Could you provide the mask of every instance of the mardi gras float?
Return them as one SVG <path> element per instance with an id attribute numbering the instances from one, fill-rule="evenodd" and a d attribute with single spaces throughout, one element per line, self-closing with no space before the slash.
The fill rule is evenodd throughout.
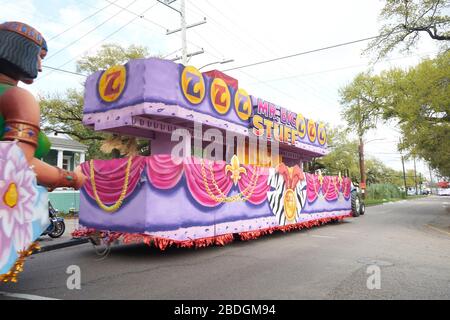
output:
<path id="1" fill-rule="evenodd" d="M 18 274 L 22 271 L 25 258 L 32 254 L 37 247 L 35 241 L 47 227 L 49 223 L 48 214 L 48 200 L 47 189 L 37 185 L 36 176 L 34 172 L 30 167 L 21 149 L 16 142 L 0 141 L 0 193 L 0 218 L 1 223 L 0 242 L 0 281 L 7 282 L 11 281 L 16 283 Z"/>
<path id="2" fill-rule="evenodd" d="M 236 236 L 243 240 L 252 239 L 277 230 L 285 231 L 310 227 L 352 216 L 352 183 L 349 177 L 304 173 L 302 163 L 327 154 L 326 126 L 270 102 L 250 95 L 239 85 L 237 80 L 216 70 L 202 73 L 195 68 L 160 59 L 136 59 L 89 76 L 86 81 L 83 123 L 95 130 L 148 139 L 150 146 L 150 155 L 106 160 L 92 160 L 81 165 L 88 180 L 81 193 L 79 219 L 83 227 L 73 233 L 73 237 L 90 237 L 94 243 L 111 243 L 119 239 L 125 243 L 140 242 L 154 245 L 163 250 L 169 246 L 198 247 L 231 242 Z M 211 145 L 215 148 L 215 152 L 207 152 Z M 173 152 L 182 146 L 183 152 Z M 230 146 L 230 140 L 239 142 Z"/>

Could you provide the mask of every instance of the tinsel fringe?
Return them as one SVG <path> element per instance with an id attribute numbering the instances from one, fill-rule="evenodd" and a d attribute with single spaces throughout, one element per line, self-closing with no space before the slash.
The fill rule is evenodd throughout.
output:
<path id="1" fill-rule="evenodd" d="M 72 238 L 81 238 L 86 237 L 91 238 L 95 241 L 100 241 L 104 244 L 110 244 L 121 238 L 124 244 L 140 243 L 144 243 L 149 246 L 153 245 L 157 248 L 163 251 L 169 247 L 174 246 L 181 248 L 200 248 L 215 245 L 223 246 L 234 241 L 234 234 L 226 234 L 212 237 L 181 241 L 168 239 L 145 234 L 133 233 L 127 233 L 108 231 L 101 231 L 91 228 L 80 228 L 72 233 Z M 282 226 L 278 226 L 265 229 L 238 233 L 240 239 L 244 241 L 255 239 L 267 234 L 271 234 L 276 231 L 286 232 L 319 226 L 334 221 L 339 221 L 352 216 L 351 213 L 341 216 L 324 218 Z"/>
<path id="2" fill-rule="evenodd" d="M 15 283 L 17 282 L 17 278 L 20 272 L 22 272 L 26 258 L 30 256 L 35 250 L 39 250 L 40 248 L 38 243 L 34 241 L 26 250 L 18 252 L 19 256 L 15 263 L 8 273 L 0 275 L 0 282 L 7 283 L 7 282 L 11 282 Z"/>

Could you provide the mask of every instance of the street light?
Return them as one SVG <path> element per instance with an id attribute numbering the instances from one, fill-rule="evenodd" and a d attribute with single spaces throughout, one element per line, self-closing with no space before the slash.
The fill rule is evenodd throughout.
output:
<path id="1" fill-rule="evenodd" d="M 234 59 L 227 59 L 229 60 L 218 61 L 210 63 L 207 64 L 197 69 L 200 70 L 205 67 L 208 66 L 216 64 L 224 64 L 232 62 L 234 62 Z"/>

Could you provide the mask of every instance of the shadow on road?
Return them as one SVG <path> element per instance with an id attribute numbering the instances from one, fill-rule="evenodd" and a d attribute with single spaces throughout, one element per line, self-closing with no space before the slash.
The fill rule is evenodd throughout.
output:
<path id="1" fill-rule="evenodd" d="M 134 259 L 156 260 L 163 259 L 172 259 L 183 258 L 187 256 L 196 256 L 200 257 L 212 253 L 219 253 L 223 250 L 233 250 L 239 248 L 239 250 L 251 246 L 281 238 L 288 239 L 288 237 L 296 237 L 318 229 L 337 228 L 351 223 L 351 221 L 344 221 L 338 222 L 333 222 L 307 229 L 294 230 L 289 232 L 276 231 L 271 234 L 264 235 L 256 239 L 248 240 L 241 240 L 238 234 L 234 234 L 234 241 L 224 246 L 215 245 L 197 248 L 179 248 L 174 245 L 167 248 L 163 251 L 153 246 L 149 246 L 143 243 L 131 244 L 115 244 L 111 245 L 110 250 L 106 255 L 107 259 L 113 258 L 121 259 L 125 258 Z M 99 246 L 97 250 L 102 251 L 107 247 L 105 246 Z M 83 254 L 91 254 L 85 251 Z"/>

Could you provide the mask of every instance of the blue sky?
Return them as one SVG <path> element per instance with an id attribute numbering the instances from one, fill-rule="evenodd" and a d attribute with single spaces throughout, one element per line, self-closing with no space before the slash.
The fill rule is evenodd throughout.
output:
<path id="1" fill-rule="evenodd" d="M 188 63 L 198 68 L 206 64 L 232 58 L 234 62 L 214 67 L 222 70 L 250 63 L 376 35 L 380 26 L 378 14 L 383 5 L 383 1 L 367 0 L 282 1 L 256 0 L 238 1 L 186 0 L 187 18 L 188 24 L 200 21 L 206 17 L 207 23 L 188 30 L 188 52 L 205 49 L 204 54 L 193 57 Z M 75 63 L 84 53 L 93 54 L 103 43 L 135 44 L 147 46 L 151 53 L 172 58 L 180 54 L 181 43 L 180 34 L 166 35 L 166 30 L 179 28 L 180 19 L 177 13 L 153 0 L 0 0 L 0 20 L 18 20 L 31 24 L 43 33 L 49 43 L 49 53 L 43 64 L 75 72 Z M 350 82 L 357 73 L 368 70 L 370 57 L 360 55 L 367 43 L 362 43 L 226 73 L 239 80 L 239 85 L 250 93 L 312 118 L 336 125 L 341 124 L 338 89 Z M 381 125 L 367 136 L 368 144 L 366 148 L 368 156 L 375 156 L 395 169 L 401 169 L 401 162 L 396 150 L 398 135 L 389 125 Z M 36 96 L 46 94 L 62 94 L 69 88 L 82 88 L 83 77 L 45 69 L 36 83 L 27 88 Z M 417 63 L 421 57 L 434 56 L 438 49 L 425 37 L 417 48 L 408 53 L 394 52 L 389 58 L 373 67 L 376 72 L 393 66 L 406 67 Z M 418 168 L 424 175 L 429 176 L 427 168 L 420 161 Z M 412 169 L 412 163 L 406 163 L 407 168 Z M 60 32 L 73 28 L 59 36 Z M 144 12 L 144 18 L 138 18 Z M 180 5 L 175 1 L 174 7 Z"/>

